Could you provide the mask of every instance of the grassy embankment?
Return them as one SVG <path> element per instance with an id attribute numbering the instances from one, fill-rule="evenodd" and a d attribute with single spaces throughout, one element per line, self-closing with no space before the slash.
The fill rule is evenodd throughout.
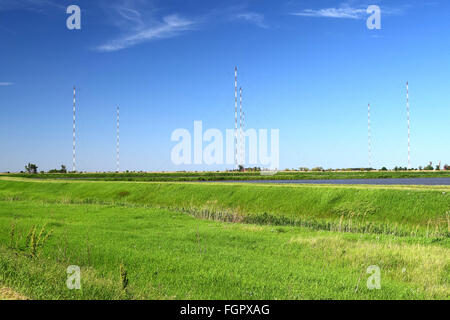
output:
<path id="1" fill-rule="evenodd" d="M 266 224 L 306 226 L 317 229 L 377 233 L 392 233 L 400 236 L 417 234 L 442 236 L 447 235 L 450 211 L 450 186 L 428 187 L 332 186 L 270 185 L 171 183 L 150 183 L 55 181 L 49 182 L 6 180 L 0 181 L 0 199 L 35 200 L 60 203 L 99 204 L 122 206 L 148 206 L 175 210 L 191 214 L 197 217 L 224 221 Z"/>
<path id="2" fill-rule="evenodd" d="M 448 189 L 418 188 L 379 188 L 353 187 L 230 185 L 175 183 L 171 184 L 110 182 L 29 182 L 0 180 L 0 287 L 7 287 L 28 297 L 60 299 L 68 298 L 99 299 L 133 298 L 174 299 L 393 299 L 449 298 L 450 272 L 448 226 L 448 216 L 450 208 Z M 82 270 L 82 291 L 71 291 L 65 287 L 67 265 L 79 265 Z M 366 267 L 377 264 L 382 270 L 382 289 L 371 291 L 366 288 Z M 125 290 L 118 270 L 126 270 L 129 283 Z M 254 224 L 234 223 L 199 219 L 194 217 L 206 217 Z M 51 229 L 52 233 L 43 246 L 39 245 Z M 34 236 L 28 236 L 36 225 Z M 309 228 L 294 226 L 307 224 Z"/>

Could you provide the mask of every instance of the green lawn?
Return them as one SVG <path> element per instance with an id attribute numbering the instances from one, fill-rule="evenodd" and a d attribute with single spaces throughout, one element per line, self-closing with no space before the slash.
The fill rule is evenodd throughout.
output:
<path id="1" fill-rule="evenodd" d="M 431 188 L 385 188 L 345 187 L 193 184 L 179 183 L 71 182 L 40 182 L 8 181 L 0 179 L 0 285 L 32 299 L 370 299 L 448 299 L 450 294 L 450 246 L 448 234 L 448 214 L 450 210 L 448 192 Z M 77 264 L 82 270 L 82 291 L 66 289 L 66 267 Z M 381 290 L 368 290 L 366 268 L 374 264 L 381 268 Z M 43 238 L 48 231 L 54 231 L 43 246 L 33 251 L 26 239 L 32 226 L 36 226 L 36 239 Z M 357 230 L 353 225 L 369 223 L 390 228 Z M 129 280 L 127 288 L 123 291 L 119 269 L 121 265 Z M 310 224 L 308 228 L 297 226 L 295 221 Z M 234 223 L 220 221 L 235 219 Z M 400 236 L 400 230 L 409 231 Z"/>

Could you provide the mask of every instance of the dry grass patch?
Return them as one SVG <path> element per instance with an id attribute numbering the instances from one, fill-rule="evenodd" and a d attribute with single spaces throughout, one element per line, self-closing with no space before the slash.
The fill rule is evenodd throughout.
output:
<path id="1" fill-rule="evenodd" d="M 334 236 L 318 236 L 314 238 L 292 237 L 289 241 L 290 244 L 306 246 L 320 253 L 321 259 L 331 264 L 341 266 L 349 266 L 363 270 L 371 265 L 376 265 L 380 267 L 383 276 L 393 280 L 410 283 L 425 291 L 430 293 L 431 298 L 442 296 L 450 297 L 450 249 L 445 247 L 416 244 L 399 243 L 362 240 L 347 240 L 339 235 Z"/>
<path id="2" fill-rule="evenodd" d="M 28 300 L 28 298 L 19 294 L 11 289 L 6 287 L 0 287 L 0 300 Z"/>

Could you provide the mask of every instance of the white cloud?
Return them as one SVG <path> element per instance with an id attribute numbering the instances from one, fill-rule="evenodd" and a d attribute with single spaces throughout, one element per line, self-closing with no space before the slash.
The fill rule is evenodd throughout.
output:
<path id="1" fill-rule="evenodd" d="M 102 2 L 101 6 L 112 25 L 116 27 L 119 31 L 117 35 L 95 47 L 96 51 L 110 52 L 125 49 L 145 42 L 176 37 L 187 31 L 195 29 L 201 20 L 184 17 L 178 14 L 168 12 L 164 14 L 165 9 L 156 7 L 154 1 L 140 0 L 118 0 L 115 2 Z"/>
<path id="2" fill-rule="evenodd" d="M 130 47 L 144 42 L 153 40 L 173 37 L 189 30 L 193 30 L 196 24 L 196 21 L 183 18 L 175 14 L 171 15 L 165 16 L 161 22 L 157 22 L 148 27 L 142 26 L 136 29 L 137 31 L 122 37 L 108 42 L 96 48 L 98 51 L 116 51 Z M 141 21 L 139 15 L 133 14 L 132 20 Z"/>
<path id="3" fill-rule="evenodd" d="M 335 8 L 317 9 L 319 10 L 307 9 L 296 13 L 292 13 L 292 15 L 308 17 L 317 17 L 330 18 L 353 19 L 363 19 L 366 14 L 366 9 L 354 8 L 346 6 L 344 7 Z"/>
<path id="4" fill-rule="evenodd" d="M 120 28 L 124 28 L 139 29 L 143 28 L 145 25 L 143 21 L 141 12 L 137 9 L 129 7 L 121 6 L 113 7 L 115 14 L 116 12 L 116 17 L 112 20 L 115 25 Z"/>
<path id="5" fill-rule="evenodd" d="M 5 10 L 21 10 L 42 11 L 47 8 L 54 8 L 61 9 L 66 8 L 56 1 L 52 0 L 20 0 L 22 1 L 16 0 L 0 0 L 0 11 Z"/>
<path id="6" fill-rule="evenodd" d="M 0 82 L 0 86 L 10 86 L 14 84 L 15 83 L 9 82 Z"/>
<path id="7" fill-rule="evenodd" d="M 364 4 L 357 0 L 358 5 L 355 5 L 355 1 L 348 1 L 343 3 L 339 7 L 334 7 L 318 9 L 307 9 L 297 12 L 292 13 L 292 15 L 304 17 L 330 18 L 341 19 L 366 19 L 368 15 L 367 14 L 367 9 L 369 6 L 368 4 Z M 406 8 L 405 6 L 396 8 L 382 6 L 382 15 L 394 15 L 401 14 Z"/>
<path id="8" fill-rule="evenodd" d="M 257 26 L 262 28 L 266 28 L 268 27 L 265 21 L 264 15 L 252 12 L 248 12 L 244 13 L 237 14 L 233 17 L 236 19 L 243 20 L 250 23 L 257 25 Z"/>

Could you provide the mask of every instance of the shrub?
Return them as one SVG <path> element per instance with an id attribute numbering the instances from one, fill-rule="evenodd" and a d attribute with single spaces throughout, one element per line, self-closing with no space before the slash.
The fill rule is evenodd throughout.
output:
<path id="1" fill-rule="evenodd" d="M 31 257 L 36 257 L 38 253 L 39 248 L 41 248 L 45 245 L 46 241 L 50 238 L 53 232 L 53 230 L 47 231 L 44 229 L 46 228 L 45 224 L 37 235 L 36 231 L 37 231 L 35 226 L 32 226 L 32 227 L 27 235 L 25 244 L 28 249 L 29 247 Z"/>
<path id="2" fill-rule="evenodd" d="M 29 164 L 25 166 L 25 168 L 26 172 L 30 174 L 37 174 L 37 172 L 38 166 L 34 164 L 28 163 Z"/>
<path id="3" fill-rule="evenodd" d="M 128 285 L 129 279 L 128 281 L 127 271 L 124 265 L 122 264 L 120 264 L 120 273 L 121 285 L 123 290 L 127 290 L 126 289 Z"/>
<path id="4" fill-rule="evenodd" d="M 434 170 L 433 165 L 431 161 L 424 169 L 425 170 L 433 170 L 433 168 Z"/>

